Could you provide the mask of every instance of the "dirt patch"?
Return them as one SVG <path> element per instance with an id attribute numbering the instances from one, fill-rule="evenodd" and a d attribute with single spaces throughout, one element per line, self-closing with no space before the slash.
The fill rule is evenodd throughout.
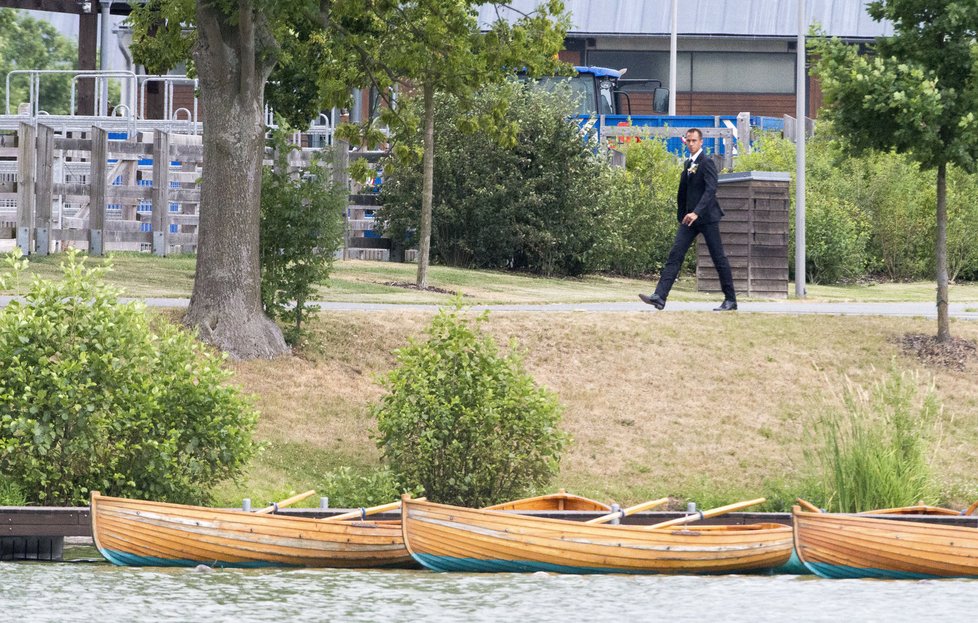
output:
<path id="1" fill-rule="evenodd" d="M 904 353 L 917 359 L 927 365 L 942 368 L 961 371 L 965 370 L 970 362 L 978 358 L 978 348 L 974 341 L 953 337 L 945 342 L 938 341 L 936 336 L 920 334 L 906 334 L 896 339 Z"/>
<path id="2" fill-rule="evenodd" d="M 416 290 L 456 296 L 460 294 L 459 292 L 440 288 L 432 286 L 428 286 L 425 288 L 421 288 L 415 283 L 392 281 L 388 282 L 383 282 L 385 286 Z"/>

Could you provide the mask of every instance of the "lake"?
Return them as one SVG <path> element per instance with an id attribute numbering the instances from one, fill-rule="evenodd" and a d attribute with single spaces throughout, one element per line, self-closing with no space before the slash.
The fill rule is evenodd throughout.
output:
<path id="1" fill-rule="evenodd" d="M 978 602 L 978 580 L 883 581 L 875 580 L 824 580 L 809 576 L 721 576 L 717 577 L 523 574 L 441 574 L 424 571 L 330 570 L 216 570 L 205 572 L 182 568 L 124 568 L 101 562 L 34 563 L 0 562 L 0 621 L 54 622 L 85 621 L 232 621 L 236 622 L 321 621 L 447 622 L 544 621 L 593 621 L 621 623 L 658 620 L 723 621 L 881 621 L 972 620 Z M 65 556 L 93 559 L 99 555 L 93 548 L 69 548 Z"/>

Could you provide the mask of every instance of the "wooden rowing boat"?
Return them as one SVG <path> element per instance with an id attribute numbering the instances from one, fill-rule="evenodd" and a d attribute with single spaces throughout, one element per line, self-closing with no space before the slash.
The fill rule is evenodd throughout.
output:
<path id="1" fill-rule="evenodd" d="M 587 524 L 565 520 L 529 516 L 484 509 L 471 509 L 416 500 L 403 500 L 402 525 L 405 544 L 415 560 L 431 570 L 482 572 L 542 571 L 572 573 L 660 573 L 703 574 L 769 571 L 786 563 L 792 554 L 791 527 L 770 523 L 747 525 L 679 527 L 651 530 L 644 526 Z"/>
<path id="2" fill-rule="evenodd" d="M 920 520 L 898 519 L 893 517 L 919 514 L 917 507 L 874 511 L 870 514 L 823 513 L 803 511 L 798 505 L 793 510 L 794 537 L 797 554 L 804 565 L 815 574 L 827 578 L 911 578 L 978 577 L 978 530 L 974 527 L 929 523 Z M 946 511 L 931 514 L 936 517 L 959 513 Z"/>
<path id="3" fill-rule="evenodd" d="M 314 519 L 103 496 L 93 491 L 91 498 L 92 531 L 96 547 L 107 560 L 117 565 L 138 566 L 195 566 L 199 564 L 222 567 L 302 566 L 307 567 L 395 567 L 414 566 L 403 544 L 399 521 L 352 521 L 330 522 Z"/>
<path id="4" fill-rule="evenodd" d="M 282 566 L 366 568 L 373 567 L 417 567 L 404 546 L 400 520 L 364 520 L 331 522 L 324 520 L 272 514 L 264 514 L 104 496 L 94 491 L 91 496 L 91 513 L 92 531 L 96 547 L 107 560 L 117 565 L 136 566 L 195 566 L 199 564 L 222 567 L 259 567 Z M 562 492 L 506 503 L 509 510 L 561 510 L 579 506 L 582 510 L 608 510 L 607 505 Z"/>

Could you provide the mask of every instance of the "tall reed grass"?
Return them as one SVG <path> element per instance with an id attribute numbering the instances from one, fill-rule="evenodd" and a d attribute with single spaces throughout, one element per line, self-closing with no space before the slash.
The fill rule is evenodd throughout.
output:
<path id="1" fill-rule="evenodd" d="M 889 375 L 868 390 L 848 381 L 843 391 L 843 409 L 829 412 L 813 426 L 814 443 L 808 445 L 808 458 L 822 479 L 824 508 L 837 512 L 860 512 L 875 509 L 915 505 L 920 501 L 933 501 L 936 492 L 930 467 L 930 455 L 939 445 L 940 416 L 943 410 L 932 383 L 921 395 L 918 375 L 892 370 Z"/>

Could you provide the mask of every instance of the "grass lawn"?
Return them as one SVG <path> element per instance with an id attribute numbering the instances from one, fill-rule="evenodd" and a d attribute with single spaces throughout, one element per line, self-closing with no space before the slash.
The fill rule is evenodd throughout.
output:
<path id="1" fill-rule="evenodd" d="M 573 436 L 556 485 L 581 494 L 628 504 L 665 495 L 694 500 L 704 508 L 760 495 L 771 498 L 768 510 L 786 510 L 796 495 L 807 495 L 805 479 L 811 472 L 805 452 L 814 442 L 809 430 L 821 414 L 840 407 L 842 388 L 847 379 L 867 387 L 884 378 L 891 366 L 917 376 L 921 393 L 932 383 L 945 408 L 934 440 L 932 464 L 940 484 L 939 501 L 963 507 L 978 497 L 978 478 L 967 459 L 978 442 L 978 390 L 973 371 L 921 370 L 917 362 L 903 355 L 894 339 L 908 332 L 933 333 L 933 321 L 904 318 L 805 317 L 695 313 L 548 314 L 544 321 L 537 313 L 491 313 L 488 328 L 502 343 L 514 336 L 525 350 L 527 367 L 538 382 L 555 391 L 565 408 L 563 426 Z M 317 347 L 290 359 L 233 363 L 236 381 L 256 395 L 262 415 L 259 437 L 269 445 L 241 483 L 222 485 L 217 491 L 220 502 L 236 506 L 244 496 L 265 502 L 313 487 L 325 496 L 323 473 L 344 465 L 367 472 L 381 464 L 372 436 L 376 424 L 369 410 L 382 394 L 375 377 L 393 366 L 391 350 L 420 335 L 432 316 L 426 312 L 395 311 L 388 313 L 322 313 L 312 322 Z M 978 324 L 953 322 L 954 335 L 978 340 Z"/>
<path id="2" fill-rule="evenodd" d="M 499 271 L 472 270 L 433 266 L 429 270 L 429 285 L 462 294 L 465 303 L 490 304 L 573 303 L 634 301 L 638 292 L 649 291 L 654 287 L 654 280 L 595 275 L 579 278 L 545 278 Z M 329 284 L 319 288 L 317 299 L 321 301 L 410 304 L 441 304 L 449 302 L 451 295 L 432 292 L 422 292 L 386 284 L 402 282 L 414 283 L 417 265 L 349 260 L 336 262 Z M 127 296 L 189 298 L 193 284 L 195 257 L 186 255 L 161 258 L 141 253 L 118 253 L 111 258 L 113 268 L 106 280 L 123 289 Z M 930 282 L 914 282 L 843 286 L 808 285 L 808 300 L 846 302 L 931 301 L 935 300 L 935 284 Z M 678 281 L 670 301 L 714 301 L 717 294 L 696 292 L 694 276 L 685 276 Z M 57 276 L 61 257 L 32 257 L 28 272 L 48 277 Z M 978 302 L 978 284 L 962 283 L 951 286 L 951 302 Z M 89 258 L 90 263 L 103 263 L 104 258 Z M 16 290 L 22 292 L 27 284 L 25 280 Z M 793 283 L 788 291 L 794 299 Z"/>
<path id="3" fill-rule="evenodd" d="M 911 318 L 837 317 L 699 313 L 567 313 L 493 312 L 486 327 L 504 344 L 513 337 L 525 351 L 526 365 L 537 381 L 555 392 L 565 409 L 563 425 L 573 438 L 554 486 L 624 505 L 669 494 L 708 507 L 759 495 L 770 497 L 769 510 L 786 510 L 796 495 L 806 495 L 812 425 L 819 416 L 842 405 L 841 391 L 847 380 L 866 386 L 883 379 L 891 367 L 915 375 L 922 390 L 932 385 L 945 406 L 939 431 L 935 431 L 931 462 L 941 487 L 935 500 L 961 507 L 978 498 L 978 479 L 969 460 L 978 441 L 978 390 L 973 363 L 966 371 L 927 368 L 902 353 L 896 339 L 909 332 L 933 334 L 935 321 Z M 257 506 L 313 487 L 326 496 L 324 473 L 346 465 L 367 474 L 381 464 L 372 436 L 376 426 L 370 410 L 382 394 L 375 378 L 395 365 L 392 351 L 423 332 L 433 313 L 396 308 L 387 312 L 321 312 L 310 320 L 311 345 L 298 356 L 270 361 L 233 362 L 234 382 L 254 395 L 262 415 L 257 435 L 266 447 L 239 482 L 221 484 L 215 491 L 218 504 L 236 505 L 246 496 Z M 579 279 L 549 279 L 490 271 L 472 271 L 435 266 L 430 273 L 430 285 L 463 293 L 465 303 L 501 303 L 633 301 L 637 292 L 651 290 L 651 281 L 595 276 Z M 401 303 L 447 303 L 451 296 L 384 285 L 415 280 L 415 265 L 348 261 L 337 262 L 330 288 L 321 288 L 320 300 Z M 107 279 L 132 296 L 189 297 L 195 258 L 119 254 Z M 932 301 L 934 286 L 930 282 L 865 286 L 809 286 L 809 301 Z M 716 300 L 715 295 L 696 293 L 693 278 L 681 279 L 673 300 Z M 952 320 L 952 335 L 978 341 L 978 323 Z M 58 256 L 31 261 L 31 272 L 46 276 L 57 275 Z M 978 285 L 953 285 L 950 300 L 978 302 Z"/>

